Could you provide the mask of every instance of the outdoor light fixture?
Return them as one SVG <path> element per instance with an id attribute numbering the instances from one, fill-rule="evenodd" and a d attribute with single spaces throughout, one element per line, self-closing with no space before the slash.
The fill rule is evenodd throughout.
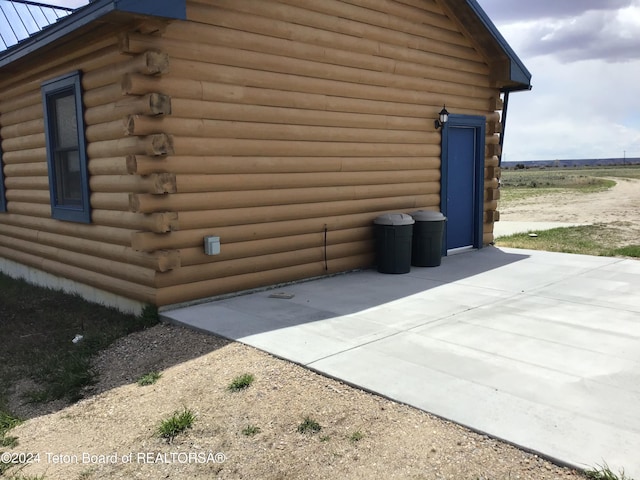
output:
<path id="1" fill-rule="evenodd" d="M 443 106 L 443 108 L 439 113 L 439 119 L 435 120 L 434 124 L 436 129 L 438 129 L 442 127 L 447 123 L 449 115 L 449 113 L 446 109 L 446 106 Z"/>

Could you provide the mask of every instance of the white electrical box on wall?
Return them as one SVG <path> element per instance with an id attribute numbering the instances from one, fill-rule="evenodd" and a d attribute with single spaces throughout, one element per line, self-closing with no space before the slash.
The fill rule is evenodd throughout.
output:
<path id="1" fill-rule="evenodd" d="M 219 255 L 221 250 L 220 245 L 220 237 L 216 236 L 204 236 L 204 249 L 206 255 Z"/>

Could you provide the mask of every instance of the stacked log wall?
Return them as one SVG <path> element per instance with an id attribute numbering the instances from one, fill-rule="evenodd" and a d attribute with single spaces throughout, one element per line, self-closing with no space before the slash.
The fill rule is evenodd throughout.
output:
<path id="1" fill-rule="evenodd" d="M 444 102 L 451 112 L 487 117 L 485 174 L 484 243 L 493 241 L 493 222 L 497 220 L 499 135 L 501 102 L 498 89 L 492 84 L 488 65 L 438 5 L 437 0 L 397 0 L 198 0 L 188 2 L 188 21 L 175 21 L 159 31 L 145 27 L 102 38 L 35 65 L 0 87 L 0 123 L 9 213 L 0 213 L 0 256 L 157 306 L 372 265 L 374 260 L 372 220 L 382 212 L 440 208 L 440 134 L 432 125 Z M 77 69 L 82 70 L 92 212 L 91 225 L 51 220 L 40 84 L 44 81 Z M 220 236 L 222 246 L 220 255 L 204 255 L 203 237 Z"/>
<path id="2" fill-rule="evenodd" d="M 130 118 L 132 135 L 152 135 L 162 131 L 173 136 L 174 153 L 160 160 L 139 156 L 130 159 L 130 168 L 138 174 L 175 174 L 176 191 L 163 196 L 132 193 L 129 207 L 141 214 L 169 211 L 177 213 L 174 231 L 163 234 L 140 232 L 133 235 L 133 248 L 148 252 L 164 249 L 180 250 L 181 268 L 157 275 L 158 303 L 168 304 L 297 279 L 368 266 L 374 262 L 372 220 L 382 212 L 440 208 L 440 134 L 432 124 L 444 102 L 451 112 L 487 116 L 487 154 L 485 174 L 485 243 L 492 241 L 492 224 L 494 219 L 500 100 L 499 90 L 491 85 L 489 67 L 435 1 L 337 0 L 200 0 L 188 2 L 188 22 L 174 22 L 159 36 L 130 34 L 122 37 L 123 49 L 135 55 L 154 48 L 170 55 L 171 73 L 155 79 L 131 73 L 124 81 L 127 92 L 138 96 L 157 91 L 172 98 L 172 115 L 159 118 Z M 221 254 L 205 256 L 202 239 L 209 234 L 221 237 Z"/>
<path id="3" fill-rule="evenodd" d="M 179 265 L 178 251 L 145 252 L 134 250 L 131 246 L 133 233 L 139 231 L 167 231 L 174 217 L 164 212 L 143 215 L 129 209 L 129 191 L 160 194 L 175 187 L 175 178 L 168 174 L 132 175 L 127 167 L 128 154 L 158 154 L 158 139 L 153 136 L 129 138 L 127 128 L 129 115 L 152 116 L 165 113 L 170 106 L 166 98 L 153 92 L 143 96 L 127 96 L 122 89 L 122 77 L 133 73 L 144 76 L 162 75 L 168 69 L 167 56 L 156 51 L 131 55 L 120 50 L 117 32 L 101 38 L 92 39 L 72 50 L 26 66 L 0 86 L 0 132 L 8 212 L 0 214 L 0 257 L 112 293 L 146 303 L 155 304 L 155 272 L 166 271 Z M 90 183 L 91 223 L 85 224 L 61 221 L 51 218 L 51 211 L 41 83 L 76 70 L 81 70 L 86 130 L 88 167 Z"/>

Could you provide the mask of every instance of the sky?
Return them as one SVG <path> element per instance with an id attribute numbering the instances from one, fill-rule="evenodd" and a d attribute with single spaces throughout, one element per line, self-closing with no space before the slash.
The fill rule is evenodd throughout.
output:
<path id="1" fill-rule="evenodd" d="M 585 158 L 623 158 L 640 157 L 640 0 L 477 0 L 531 73 L 533 89 L 529 92 L 514 92 L 510 96 L 503 156 L 503 161 L 547 160 Z"/>
<path id="2" fill-rule="evenodd" d="M 640 0 L 477 0 L 532 74 L 532 91 L 511 93 L 503 154 L 504 161 L 548 160 L 584 158 L 605 158 L 640 157 Z M 87 4 L 89 0 L 40 0 L 41 3 L 77 7 Z"/>
<path id="3" fill-rule="evenodd" d="M 85 5 L 89 3 L 89 0 L 36 0 L 40 3 L 48 5 L 62 6 L 70 8 L 77 8 Z"/>

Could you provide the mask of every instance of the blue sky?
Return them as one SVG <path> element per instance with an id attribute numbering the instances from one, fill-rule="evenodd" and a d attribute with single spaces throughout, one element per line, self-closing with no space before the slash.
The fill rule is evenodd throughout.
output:
<path id="1" fill-rule="evenodd" d="M 490 17 L 533 75 L 533 91 L 511 94 L 503 159 L 507 161 L 520 161 L 538 159 L 599 158 L 622 157 L 640 157 L 640 0 L 477 0 Z M 88 0 L 39 0 L 45 3 L 75 7 L 87 4 Z"/>

